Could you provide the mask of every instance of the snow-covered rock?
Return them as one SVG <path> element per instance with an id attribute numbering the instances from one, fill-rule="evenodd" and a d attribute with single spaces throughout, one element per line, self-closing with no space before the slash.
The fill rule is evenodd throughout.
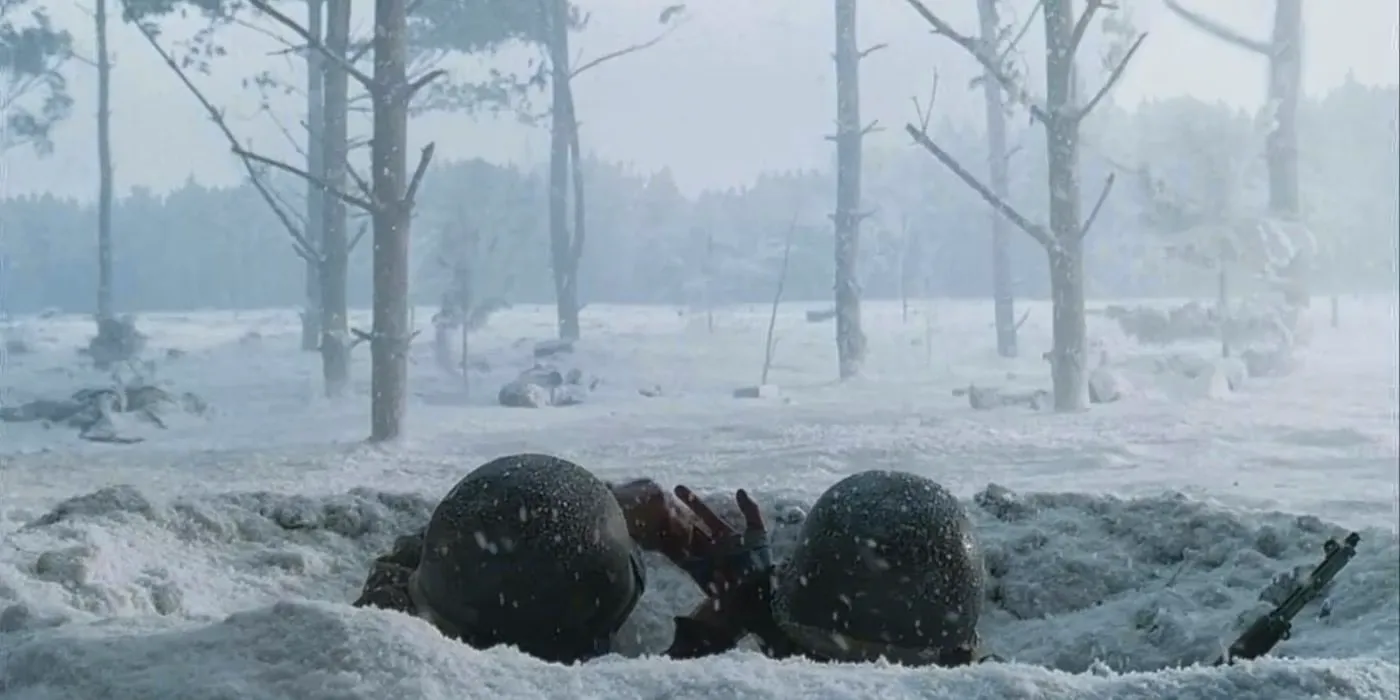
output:
<path id="1" fill-rule="evenodd" d="M 523 408 L 540 408 L 552 405 L 550 390 L 539 385 L 520 379 L 505 383 L 498 392 L 498 402 L 501 406 Z"/>
<path id="2" fill-rule="evenodd" d="M 1111 403 L 1122 399 L 1130 389 L 1128 382 L 1119 372 L 1107 367 L 1098 367 L 1089 374 L 1088 381 L 1089 400 L 1094 403 Z"/>

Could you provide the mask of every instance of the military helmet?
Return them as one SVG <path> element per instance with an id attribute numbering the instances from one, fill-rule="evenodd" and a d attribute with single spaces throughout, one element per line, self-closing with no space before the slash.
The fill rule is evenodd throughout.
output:
<path id="1" fill-rule="evenodd" d="M 779 570 L 773 602 L 774 617 L 787 636 L 813 656 L 840 661 L 886 660 L 913 665 L 970 663 L 978 642 L 976 630 L 984 597 L 985 575 L 980 548 L 966 511 L 953 495 L 935 481 L 907 473 L 877 470 L 851 475 L 831 487 L 815 502 L 803 525 L 794 554 Z"/>
<path id="2" fill-rule="evenodd" d="M 465 476 L 437 506 L 425 531 L 421 561 L 410 580 L 410 592 L 420 613 L 448 634 L 479 648 L 508 643 L 545 660 L 571 662 L 606 652 L 608 641 L 629 615 L 645 587 L 644 571 L 628 531 L 622 508 L 607 485 L 579 465 L 548 455 L 522 454 L 495 459 Z"/>

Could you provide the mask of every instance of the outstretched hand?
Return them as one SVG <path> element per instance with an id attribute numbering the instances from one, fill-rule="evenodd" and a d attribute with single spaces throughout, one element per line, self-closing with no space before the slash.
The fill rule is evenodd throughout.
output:
<path id="1" fill-rule="evenodd" d="M 772 565 L 768 535 L 759 506 L 741 489 L 736 492 L 735 499 L 745 521 L 744 530 L 738 531 L 717 514 L 690 489 L 684 486 L 677 486 L 674 493 L 699 521 L 700 527 L 693 527 L 689 539 L 688 555 L 676 561 L 712 599 L 724 599 L 756 578 L 767 574 Z"/>

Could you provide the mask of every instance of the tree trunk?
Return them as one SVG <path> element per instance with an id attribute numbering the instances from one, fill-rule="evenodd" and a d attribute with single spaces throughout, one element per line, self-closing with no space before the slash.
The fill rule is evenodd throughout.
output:
<path id="1" fill-rule="evenodd" d="M 323 93 L 325 59 L 319 50 L 308 48 L 306 52 L 307 72 L 307 170 L 315 178 L 325 178 L 322 144 L 325 115 L 325 103 Z M 317 350 L 322 339 L 323 311 L 322 286 L 320 282 L 321 262 L 307 259 L 305 269 L 305 307 L 301 316 L 301 349 L 312 353 Z M 324 230 L 324 194 L 318 185 L 308 181 L 306 185 L 306 223 L 305 238 L 315 247 L 310 253 L 323 254 L 322 241 Z M 307 0 L 308 15 L 307 32 L 319 41 L 325 36 L 323 11 L 325 0 Z"/>
<path id="2" fill-rule="evenodd" d="M 574 256 L 576 231 L 571 235 L 568 219 L 569 182 L 571 145 L 576 127 L 571 89 L 568 38 L 568 4 L 566 0 L 549 0 L 549 33 L 548 48 L 551 65 L 551 85 L 552 89 L 549 206 L 549 223 L 552 269 L 555 287 L 559 338 L 573 341 L 580 337 L 579 309 L 577 282 L 578 259 Z"/>
<path id="3" fill-rule="evenodd" d="M 1072 37 L 1075 20 L 1072 0 L 1046 0 L 1043 9 L 1046 29 L 1047 121 L 1047 144 L 1050 226 L 1059 248 L 1049 253 L 1053 312 L 1053 345 L 1050 356 L 1055 411 L 1077 411 L 1087 407 L 1086 333 L 1078 152 L 1079 146 L 1078 122 L 1076 115 Z"/>
<path id="4" fill-rule="evenodd" d="M 98 80 L 97 140 L 99 167 L 98 220 L 98 273 L 96 315 L 98 320 L 109 319 L 114 316 L 112 287 L 113 281 L 113 243 L 112 239 L 113 173 L 110 130 L 110 79 L 111 69 L 107 31 L 107 0 L 96 0 L 94 15 L 95 19 Z"/>
<path id="5" fill-rule="evenodd" d="M 859 375 L 864 359 L 866 340 L 861 327 L 860 289 L 857 273 L 861 195 L 861 143 L 863 138 L 859 100 L 859 53 L 856 29 L 856 0 L 835 0 L 837 103 L 837 186 L 834 224 L 836 340 L 840 379 L 848 379 Z"/>
<path id="6" fill-rule="evenodd" d="M 348 387 L 350 358 L 347 300 L 348 250 L 346 204 L 339 198 L 318 191 L 320 209 L 321 238 L 319 248 L 322 259 L 318 276 L 320 311 L 319 327 L 324 386 L 327 397 L 341 397 Z M 323 92 L 319 138 L 310 141 L 310 152 L 322 170 L 322 176 L 329 187 L 344 190 L 347 178 L 348 136 L 348 73 L 331 62 L 321 63 Z M 327 51 L 337 56 L 348 56 L 351 30 L 351 2 L 331 2 L 328 7 L 325 37 Z"/>
<path id="7" fill-rule="evenodd" d="M 995 210 L 991 213 L 993 293 L 995 326 L 998 353 L 1001 357 L 1012 358 L 1018 355 L 1017 331 L 1012 284 L 1010 250 L 1010 231 L 1007 220 Z M 984 71 L 982 82 L 986 115 L 989 170 L 989 188 L 1004 201 L 1009 200 L 1009 188 L 1006 109 L 1002 89 L 992 71 Z M 990 46 L 999 46 L 1000 20 L 996 0 L 978 0 L 981 40 Z"/>
<path id="8" fill-rule="evenodd" d="M 1269 209 L 1272 217 L 1295 223 L 1301 216 L 1298 152 L 1298 114 L 1302 90 L 1302 49 L 1303 33 L 1301 0 L 1276 0 L 1275 19 L 1271 44 L 1272 53 L 1269 61 L 1268 98 L 1275 111 L 1273 128 L 1268 132 L 1266 143 L 1266 159 L 1269 182 Z M 1308 280 L 1311 264 L 1309 255 L 1292 272 L 1296 276 L 1292 301 L 1305 309 L 1309 304 Z"/>
<path id="9" fill-rule="evenodd" d="M 376 207 L 373 213 L 373 286 L 372 375 L 371 442 L 392 441 L 401 435 L 407 393 L 407 352 L 410 338 L 408 299 L 409 246 L 411 211 L 405 196 L 407 184 L 407 159 L 408 87 L 406 77 L 406 0 L 376 0 L 373 46 L 374 67 L 372 159 L 373 190 Z"/>

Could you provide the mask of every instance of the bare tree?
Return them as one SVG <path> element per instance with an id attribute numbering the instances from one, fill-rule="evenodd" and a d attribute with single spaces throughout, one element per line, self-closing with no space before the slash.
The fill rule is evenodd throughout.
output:
<path id="1" fill-rule="evenodd" d="M 1253 39 L 1201 14 L 1188 10 L 1174 0 L 1166 0 L 1167 7 L 1198 30 L 1236 47 L 1265 56 L 1268 61 L 1267 93 L 1268 109 L 1273 115 L 1273 128 L 1269 131 L 1265 149 L 1269 187 L 1269 215 L 1282 221 L 1296 223 L 1301 215 L 1298 151 L 1298 114 L 1302 93 L 1302 51 L 1303 33 L 1302 0 L 1276 0 L 1272 35 L 1269 41 Z M 1307 276 L 1309 264 L 1304 246 L 1291 271 L 1292 287 L 1288 295 L 1290 303 L 1302 308 L 1309 306 L 1310 291 Z"/>
<path id="2" fill-rule="evenodd" d="M 1011 270 L 1010 241 L 1006 218 L 994 209 L 991 219 L 994 314 L 998 353 L 1002 357 L 1011 358 L 1018 356 L 1017 327 L 1015 320 L 1013 281 Z M 989 185 L 992 192 L 1005 201 L 1009 197 L 1009 166 L 1012 152 L 1008 150 L 1007 135 L 1008 102 L 993 70 L 985 68 L 980 80 L 984 96 L 989 170 Z M 1010 73 L 1009 57 L 1029 29 L 1042 3 L 1037 2 L 1021 29 L 1013 36 L 1008 35 L 1011 27 L 1003 25 L 998 5 L 1002 0 L 978 0 L 980 39 L 984 47 L 991 47 L 1003 72 Z"/>
<path id="3" fill-rule="evenodd" d="M 352 242 L 347 236 L 347 208 L 343 198 L 328 195 L 314 182 L 307 192 L 316 192 L 315 204 L 319 205 L 321 215 L 314 222 L 308 215 L 308 225 L 313 231 L 320 225 L 319 255 L 307 276 L 317 281 L 317 296 L 320 318 L 316 325 L 320 333 L 319 343 L 326 394 L 333 397 L 342 395 L 349 384 L 351 342 L 348 325 L 347 280 L 350 253 L 364 231 L 363 227 Z M 326 54 L 337 60 L 327 60 L 317 51 L 322 78 L 320 135 L 308 132 L 309 153 L 318 157 L 307 160 L 314 173 L 318 167 L 326 187 L 344 191 L 349 170 L 348 107 L 349 74 L 341 65 L 350 59 L 352 5 L 348 2 L 329 2 L 325 30 Z"/>
<path id="4" fill-rule="evenodd" d="M 113 171 L 110 128 L 110 111 L 111 65 L 108 44 L 108 17 L 106 0 L 95 0 L 94 19 L 96 34 L 96 59 L 98 78 L 97 141 L 99 172 L 98 211 L 98 276 L 96 314 L 98 322 L 114 317 L 112 292 L 113 272 L 112 212 L 113 206 Z"/>
<path id="5" fill-rule="evenodd" d="M 582 307 L 579 297 L 578 271 L 586 240 L 584 191 L 579 126 L 571 82 L 583 73 L 610 61 L 642 51 L 658 44 L 676 27 L 684 12 L 684 4 L 669 5 L 657 17 L 664 30 L 651 39 L 606 53 L 573 67 L 570 60 L 569 31 L 576 26 L 570 0 L 540 0 L 543 5 L 545 48 L 550 67 L 551 101 L 551 146 L 549 188 L 549 220 L 551 263 L 555 286 L 559 337 L 566 340 L 577 340 L 580 336 L 579 313 Z M 570 221 L 570 183 L 572 183 L 572 225 Z"/>
<path id="6" fill-rule="evenodd" d="M 251 183 L 291 238 L 293 250 L 310 265 L 314 266 L 319 286 L 317 312 L 321 317 L 317 324 L 322 335 L 319 339 L 326 396 L 340 396 L 349 382 L 348 353 L 349 344 L 346 335 L 345 280 L 348 255 L 367 230 L 362 228 L 353 241 L 345 241 L 345 204 L 337 197 L 322 197 L 323 205 L 328 212 L 323 218 L 323 222 L 336 222 L 340 228 L 322 232 L 318 241 L 305 216 L 298 215 L 268 184 L 262 165 L 269 159 L 246 153 L 224 118 L 222 110 L 213 105 L 191 79 L 180 61 L 159 43 L 154 26 L 138 12 L 133 14 L 133 3 L 128 3 L 126 9 L 138 29 L 165 63 L 200 104 L 240 158 Z M 329 129 L 327 136 L 341 135 L 338 142 L 328 138 L 321 144 L 313 143 L 301 153 L 310 162 L 310 154 L 329 144 L 341 143 L 339 149 L 327 148 L 336 163 L 344 164 L 344 121 L 342 117 L 339 130 Z M 348 3 L 330 3 L 332 20 L 349 29 Z M 333 170 L 329 183 L 342 184 L 345 170 Z M 333 84 L 339 72 L 335 65 L 327 65 L 327 71 Z M 314 181 L 321 192 L 329 182 L 318 177 Z M 344 108 L 330 112 L 345 115 Z"/>
<path id="7" fill-rule="evenodd" d="M 264 1 L 249 0 L 250 7 L 295 34 L 304 45 L 319 51 L 329 64 L 363 86 L 371 98 L 373 117 L 371 160 L 372 177 L 368 181 L 347 167 L 344 172 L 355 182 L 359 194 L 353 194 L 295 166 L 250 151 L 241 146 L 216 107 L 194 86 L 175 59 L 160 46 L 151 27 L 138 25 L 150 43 L 204 107 L 242 161 L 258 191 L 288 229 L 300 254 L 324 261 L 326 252 L 319 250 L 293 222 L 262 181 L 259 166 L 273 167 L 315 184 L 325 194 L 368 213 L 373 223 L 374 273 L 373 329 L 368 333 L 357 329 L 350 331 L 371 347 L 371 442 L 392 441 L 401 435 L 407 388 L 407 353 L 414 334 L 409 324 L 408 289 L 410 223 L 416 194 L 433 156 L 434 144 L 426 145 L 411 176 L 406 165 L 408 110 L 415 94 L 445 72 L 437 69 L 410 80 L 407 71 L 406 0 L 376 0 L 372 46 L 374 66 L 372 76 L 357 68 L 352 60 L 339 56 L 299 24 Z"/>
<path id="8" fill-rule="evenodd" d="M 577 163 L 578 129 L 570 81 L 569 30 L 569 5 L 567 0 L 542 0 L 548 3 L 546 45 L 551 71 L 551 146 L 548 205 L 551 258 L 555 289 L 559 338 L 571 341 L 580 337 L 578 282 L 577 275 L 585 238 L 585 229 L 581 225 L 584 208 L 581 179 L 574 177 L 574 208 L 576 220 L 571 233 L 567 219 L 569 207 L 570 164 L 574 162 L 575 170 L 581 171 L 581 164 Z"/>
<path id="9" fill-rule="evenodd" d="M 308 172 L 320 178 L 326 177 L 322 143 L 326 114 L 324 89 L 325 77 L 325 61 L 321 52 L 308 48 L 303 51 L 307 69 L 307 112 L 306 119 L 307 141 L 306 155 Z M 301 346 L 304 351 L 315 351 L 320 348 L 321 332 L 321 299 L 320 266 L 317 260 L 305 260 L 305 307 L 301 315 Z M 320 247 L 324 233 L 324 209 L 322 192 L 318 186 L 308 181 L 306 185 L 305 217 L 307 239 Z M 307 0 L 307 32 L 319 41 L 326 37 L 325 20 L 325 0 Z"/>
<path id="10" fill-rule="evenodd" d="M 975 38 L 958 33 L 917 0 L 906 0 L 936 32 L 948 38 L 972 54 L 1012 98 L 1028 107 L 1033 118 L 1046 128 L 1050 217 L 1049 228 L 1027 219 L 927 136 L 927 115 L 920 126 L 906 124 L 906 130 L 915 141 L 972 188 L 994 208 L 1042 245 L 1049 259 L 1053 310 L 1053 348 L 1048 354 L 1052 371 L 1054 402 L 1056 411 L 1075 411 L 1087 407 L 1087 375 L 1085 305 L 1083 270 L 1083 240 L 1110 192 L 1114 179 L 1111 174 L 1088 217 L 1081 217 L 1079 170 L 1079 126 L 1117 81 L 1147 35 L 1139 35 L 1098 92 L 1081 105 L 1074 88 L 1075 56 L 1095 13 L 1106 6 L 1104 0 L 1089 0 L 1086 8 L 1076 19 L 1071 0 L 1046 0 L 1043 5 L 1046 40 L 1047 95 L 1043 105 L 1002 69 L 997 57 Z"/>
<path id="11" fill-rule="evenodd" d="M 833 137 L 837 150 L 837 177 L 836 208 L 833 217 L 835 232 L 835 285 L 836 337 L 840 379 L 858 376 L 865 357 L 867 340 L 861 326 L 860 289 L 857 268 L 859 253 L 860 221 L 869 214 L 861 209 L 862 140 L 876 128 L 876 124 L 862 125 L 860 114 L 859 65 L 861 59 L 884 46 L 880 44 L 863 51 L 857 47 L 857 0 L 835 0 L 835 53 L 837 96 L 836 114 L 837 131 Z"/>

